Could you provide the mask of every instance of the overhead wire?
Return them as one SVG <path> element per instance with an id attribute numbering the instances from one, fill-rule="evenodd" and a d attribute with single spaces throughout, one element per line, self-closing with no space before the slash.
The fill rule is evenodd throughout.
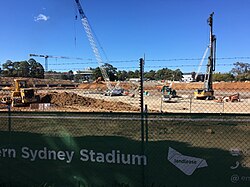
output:
<path id="1" fill-rule="evenodd" d="M 179 59 L 149 59 L 145 61 L 148 62 L 163 62 L 180 61 L 197 61 L 203 59 L 201 58 L 181 58 Z M 97 62 L 91 60 L 94 60 L 89 58 L 87 60 L 92 61 L 90 62 L 72 62 L 74 63 L 70 62 L 72 61 L 63 63 L 51 64 L 52 65 L 59 65 L 76 64 L 97 64 Z M 250 59 L 250 57 L 219 57 L 215 59 L 218 60 L 237 60 Z M 108 62 L 113 63 L 117 63 L 134 62 L 138 62 L 138 60 L 113 60 Z M 199 66 L 196 64 L 181 64 L 177 65 L 174 65 L 174 67 L 176 66 L 180 67 L 187 66 Z M 233 64 L 231 63 L 223 63 L 226 65 Z M 86 59 L 76 59 L 79 60 L 84 60 Z M 202 65 L 205 66 L 207 65 Z M 147 66 L 146 64 L 145 66 Z M 161 66 L 163 66 L 162 64 Z M 166 66 L 165 64 L 164 66 Z M 150 67 L 152 67 L 151 65 Z"/>

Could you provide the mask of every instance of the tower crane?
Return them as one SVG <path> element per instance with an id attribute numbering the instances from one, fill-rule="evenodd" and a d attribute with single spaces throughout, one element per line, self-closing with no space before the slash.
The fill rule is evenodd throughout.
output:
<path id="1" fill-rule="evenodd" d="M 35 54 L 31 54 L 28 56 L 33 57 L 38 57 L 45 58 L 45 72 L 49 71 L 48 70 L 48 58 L 57 58 L 55 59 L 59 58 L 64 59 L 68 59 L 83 60 L 87 60 L 85 59 L 76 57 L 72 57 L 58 56 L 47 55 Z"/>
<path id="2" fill-rule="evenodd" d="M 110 80 L 106 71 L 105 67 L 103 67 L 104 63 L 101 56 L 99 49 L 97 43 L 98 43 L 96 38 L 95 38 L 92 30 L 88 20 L 83 10 L 79 0 L 75 0 L 80 16 L 82 23 L 86 33 L 88 39 L 93 52 L 96 59 L 98 63 L 98 65 L 101 71 L 101 73 L 106 84 L 108 89 L 107 93 L 104 95 L 108 95 L 112 96 L 117 95 L 122 95 L 122 90 L 115 87 L 111 85 Z"/>
<path id="3" fill-rule="evenodd" d="M 204 84 L 203 89 L 198 89 L 198 90 L 194 92 L 194 97 L 197 99 L 213 99 L 214 97 L 213 83 L 212 80 L 213 71 L 215 71 L 216 50 L 216 38 L 214 34 L 213 33 L 213 17 L 214 13 L 215 12 L 211 13 L 209 18 L 208 19 L 208 23 L 210 27 L 210 43 L 209 47 L 210 51 L 210 54 L 208 58 L 207 69 L 204 80 Z"/>

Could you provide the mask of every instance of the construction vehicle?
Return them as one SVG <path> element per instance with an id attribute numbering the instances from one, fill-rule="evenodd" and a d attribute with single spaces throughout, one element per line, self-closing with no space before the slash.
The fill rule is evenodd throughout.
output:
<path id="1" fill-rule="evenodd" d="M 174 90 L 169 86 L 163 86 L 161 91 L 162 93 L 162 101 L 165 102 L 170 102 L 172 98 L 178 97 L 177 96 L 176 90 Z"/>
<path id="2" fill-rule="evenodd" d="M 35 103 L 39 102 L 40 98 L 38 95 L 35 95 L 35 92 L 33 88 L 28 88 L 27 85 L 27 81 L 24 79 L 14 79 L 14 91 L 11 92 L 11 96 L 5 97 L 3 97 L 1 102 L 7 104 L 11 104 L 13 107 L 18 106 L 24 106 L 31 103 Z"/>
<path id="3" fill-rule="evenodd" d="M 238 93 L 235 94 L 227 96 L 224 96 L 216 99 L 215 101 L 218 102 L 240 102 L 240 94 Z"/>
<path id="4" fill-rule="evenodd" d="M 215 58 L 216 50 L 216 38 L 214 34 L 213 36 L 213 17 L 214 13 L 215 12 L 211 13 L 209 18 L 208 19 L 208 23 L 210 27 L 210 42 L 209 46 L 210 50 L 210 55 L 208 58 L 207 70 L 205 75 L 204 82 L 204 87 L 201 89 L 196 90 L 194 93 L 194 98 L 197 99 L 203 99 L 210 100 L 215 98 L 214 95 L 213 85 L 212 78 L 213 71 L 215 71 L 215 62 L 216 56 Z"/>
<path id="5" fill-rule="evenodd" d="M 103 51 L 102 47 L 101 47 L 96 44 L 99 44 L 97 39 L 94 36 L 92 29 L 86 16 L 83 10 L 79 0 L 75 0 L 81 19 L 83 25 L 88 39 L 91 46 L 93 52 L 98 63 L 102 75 L 105 82 L 107 86 L 107 90 L 104 94 L 104 95 L 113 96 L 118 96 L 123 95 L 123 89 L 119 88 L 117 87 L 119 86 L 112 86 L 106 70 L 104 66 L 105 64 L 103 60 L 102 59 L 101 54 L 98 49 L 102 49 Z"/>

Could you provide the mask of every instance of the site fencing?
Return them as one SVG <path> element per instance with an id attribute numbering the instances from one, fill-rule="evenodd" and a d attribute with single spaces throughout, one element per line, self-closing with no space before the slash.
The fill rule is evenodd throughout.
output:
<path id="1" fill-rule="evenodd" d="M 73 87 L 51 86 L 40 87 L 35 91 L 40 97 L 40 102 L 25 106 L 15 107 L 8 105 L 0 104 L 0 132 L 1 136 L 0 153 L 0 186 L 55 186 L 128 187 L 153 187 L 157 186 L 176 187 L 232 187 L 236 186 L 245 187 L 250 185 L 250 125 L 250 100 L 249 83 L 232 82 L 218 83 L 213 83 L 214 99 L 199 100 L 194 98 L 194 91 L 202 87 L 203 83 L 164 81 L 150 81 L 143 78 L 143 67 L 140 63 L 140 81 L 126 81 L 115 84 L 123 90 L 121 95 L 113 96 L 106 94 L 106 85 L 102 83 L 82 84 Z M 172 89 L 167 92 L 163 90 L 164 85 Z M 7 90 L 2 90 L 2 95 L 7 95 Z"/>
<path id="2" fill-rule="evenodd" d="M 0 112 L 1 141 L 0 156 L 1 169 L 0 174 L 0 184 L 4 186 L 92 186 L 100 187 L 107 186 L 119 187 L 124 186 L 135 187 L 140 186 L 144 187 L 159 186 L 212 187 L 210 186 L 229 187 L 233 186 L 247 187 L 250 183 L 249 177 L 250 165 L 250 148 L 249 144 L 250 138 L 250 116 L 241 114 L 230 115 L 224 114 L 184 114 L 150 113 L 145 112 L 141 113 L 79 113 L 51 112 L 36 113 L 32 112 L 10 112 Z"/>
<path id="3" fill-rule="evenodd" d="M 98 79 L 91 82 L 74 82 L 51 78 L 52 79 L 28 79 L 29 88 L 34 89 L 36 95 L 39 95 L 40 100 L 30 105 L 27 104 L 21 107 L 11 107 L 11 111 L 43 111 L 86 112 L 140 112 L 142 98 L 147 106 L 150 113 L 156 113 L 160 112 L 165 113 L 230 113 L 250 114 L 250 81 L 212 81 L 213 97 L 205 97 L 202 99 L 197 99 L 194 93 L 198 90 L 204 90 L 205 85 L 204 82 L 195 82 L 194 74 L 182 75 L 186 68 L 190 67 L 193 68 L 197 66 L 190 66 L 190 61 L 194 64 L 198 64 L 200 59 L 172 59 L 172 61 L 180 62 L 184 64 L 175 64 L 171 66 L 173 62 L 166 60 L 149 60 L 138 63 L 138 61 L 128 61 L 127 63 L 139 64 L 132 69 L 127 70 L 127 73 L 138 72 L 133 74 L 138 78 L 127 78 L 125 81 L 109 82 L 116 91 L 111 91 L 107 92 L 107 82 Z M 1 77 L 0 92 L 0 99 L 11 96 L 11 90 L 6 88 L 14 87 L 13 78 Z M 154 71 L 149 80 L 148 76 L 149 70 L 145 71 L 145 68 L 162 68 L 162 72 Z M 219 58 L 217 66 L 228 60 L 233 61 L 243 59 L 231 58 Z M 232 62 L 219 68 L 230 70 L 236 65 Z M 157 66 L 148 66 L 147 63 L 157 63 Z M 0 112 L 2 106 L 4 105 L 0 103 Z M 125 61 L 119 61 L 124 65 Z M 184 79 L 184 75 L 189 77 Z M 244 59 L 242 60 L 250 60 L 248 58 Z M 206 65 L 201 68 L 205 69 Z M 248 63 L 245 63 L 246 68 Z M 170 69 L 176 68 L 177 70 Z M 164 77 L 161 79 L 158 77 Z"/>

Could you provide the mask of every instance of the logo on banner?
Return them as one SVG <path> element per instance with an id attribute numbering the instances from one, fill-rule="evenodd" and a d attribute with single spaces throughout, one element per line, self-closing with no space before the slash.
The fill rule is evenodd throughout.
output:
<path id="1" fill-rule="evenodd" d="M 174 149 L 170 147 L 169 146 L 168 155 L 168 160 L 179 169 L 184 173 L 187 175 L 192 175 L 196 169 L 203 168 L 203 167 L 207 167 L 208 165 L 206 161 L 206 160 L 200 158 L 194 157 L 186 156 L 180 153 Z"/>

